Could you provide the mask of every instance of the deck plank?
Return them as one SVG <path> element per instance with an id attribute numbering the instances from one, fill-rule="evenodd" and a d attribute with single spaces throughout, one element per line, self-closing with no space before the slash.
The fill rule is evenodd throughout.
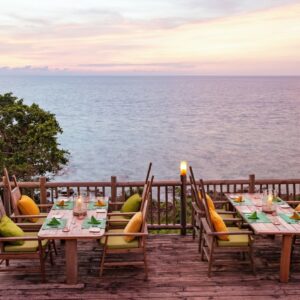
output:
<path id="1" fill-rule="evenodd" d="M 257 271 L 256 275 L 251 274 L 250 267 L 244 265 L 220 266 L 214 267 L 211 279 L 207 277 L 207 262 L 200 262 L 200 257 L 197 251 L 197 243 L 193 241 L 191 236 L 182 237 L 177 235 L 151 235 L 148 240 L 147 250 L 149 265 L 149 281 L 144 281 L 143 268 L 133 268 L 111 269 L 105 270 L 103 277 L 98 277 L 101 250 L 96 241 L 84 241 L 78 243 L 79 279 L 79 284 L 71 286 L 65 284 L 65 270 L 64 247 L 58 243 L 59 253 L 55 260 L 55 266 L 51 266 L 48 262 L 46 267 L 47 277 L 47 283 L 41 284 L 39 274 L 5 273 L 0 273 L 0 299 L 109 299 L 225 299 L 297 299 L 300 293 L 300 245 L 295 249 L 293 257 L 291 276 L 290 282 L 286 284 L 278 283 L 281 240 L 277 236 L 274 241 L 271 237 L 258 238 L 255 243 L 255 258 Z M 24 265 L 24 262 L 17 262 L 12 264 Z M 239 259 L 233 253 L 231 259 Z"/>

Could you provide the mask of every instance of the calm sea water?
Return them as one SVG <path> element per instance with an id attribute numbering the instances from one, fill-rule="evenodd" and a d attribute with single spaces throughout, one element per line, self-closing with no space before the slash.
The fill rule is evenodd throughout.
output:
<path id="1" fill-rule="evenodd" d="M 186 160 L 193 166 L 198 177 L 209 178 L 244 178 L 254 172 L 258 178 L 300 177 L 300 77 L 0 77 L 0 93 L 12 92 L 29 104 L 35 102 L 45 109 L 55 113 L 64 133 L 58 138 L 62 146 L 71 152 L 70 163 L 63 175 L 55 178 L 66 180 L 109 180 L 111 175 L 115 175 L 124 180 L 140 180 L 144 178 L 149 160 L 153 162 L 153 171 L 157 179 L 167 179 L 178 178 L 179 161 Z"/>

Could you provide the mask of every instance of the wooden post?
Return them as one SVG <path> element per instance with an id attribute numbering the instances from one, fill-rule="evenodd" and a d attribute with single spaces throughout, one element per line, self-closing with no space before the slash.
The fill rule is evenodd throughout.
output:
<path id="1" fill-rule="evenodd" d="M 117 181 L 117 177 L 115 176 L 111 176 L 111 202 L 116 202 L 117 189 L 116 185 Z M 116 209 L 116 208 L 117 207 L 113 208 Z"/>
<path id="2" fill-rule="evenodd" d="M 187 183 L 187 179 L 186 175 L 180 175 L 181 183 L 181 191 L 180 206 L 181 212 L 180 216 L 181 216 L 180 220 L 181 226 L 181 235 L 186 235 L 186 205 Z"/>
<path id="3" fill-rule="evenodd" d="M 47 202 L 47 191 L 45 186 L 46 182 L 46 177 L 42 176 L 39 180 L 40 184 L 40 204 L 46 204 Z"/>
<path id="4" fill-rule="evenodd" d="M 249 175 L 249 193 L 255 193 L 255 176 L 256 175 L 253 174 Z"/>
<path id="5" fill-rule="evenodd" d="M 3 175 L 2 180 L 4 184 L 3 193 L 3 204 L 7 215 L 10 216 L 11 214 L 10 197 L 9 189 L 8 186 L 9 182 L 7 182 L 7 180 L 5 176 L 4 177 Z"/>

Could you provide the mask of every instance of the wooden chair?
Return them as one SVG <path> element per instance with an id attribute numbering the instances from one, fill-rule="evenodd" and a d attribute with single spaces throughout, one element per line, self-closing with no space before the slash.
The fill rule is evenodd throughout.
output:
<path id="1" fill-rule="evenodd" d="M 125 198 L 122 198 L 122 200 L 123 201 L 113 202 L 109 202 L 110 206 L 114 207 L 114 210 L 108 213 L 108 218 L 113 221 L 111 224 L 112 227 L 116 227 L 118 226 L 125 227 L 128 221 L 128 218 L 134 215 L 135 213 L 136 212 L 132 212 L 124 213 L 120 211 L 121 206 L 125 203 Z M 150 162 L 148 168 L 142 195 L 142 204 L 141 202 L 140 212 L 143 208 L 143 199 L 145 199 L 144 194 L 145 196 L 146 191 L 146 187 L 150 177 L 150 174 L 152 166 L 152 162 Z M 121 200 L 121 199 L 117 199 L 120 200 Z"/>
<path id="2" fill-rule="evenodd" d="M 19 209 L 18 208 L 18 201 L 21 199 L 22 195 L 17 181 L 15 176 L 13 174 L 12 178 L 14 183 L 14 188 L 11 184 L 11 182 L 9 178 L 8 172 L 6 168 L 4 168 L 4 180 L 5 184 L 8 188 L 10 196 L 10 204 L 13 211 L 13 212 L 10 217 L 14 220 L 18 222 L 28 222 L 28 218 L 35 219 L 37 218 L 39 220 L 35 223 L 31 223 L 32 225 L 32 229 L 35 230 L 35 229 L 40 227 L 41 224 L 43 224 L 44 220 L 47 216 L 47 213 L 41 213 L 38 215 L 22 215 Z M 53 204 L 38 204 L 38 207 L 42 210 L 46 209 L 48 212 L 51 208 Z"/>
<path id="3" fill-rule="evenodd" d="M 37 231 L 32 232 L 27 230 L 31 230 L 30 224 L 26 223 L 15 223 L 25 231 L 25 236 L 21 237 L 0 237 L 0 272 L 16 271 L 37 272 L 41 272 L 42 282 L 46 282 L 45 267 L 45 261 L 49 253 L 50 255 L 50 261 L 53 265 L 53 261 L 51 244 L 46 240 L 39 239 L 37 235 Z M 13 260 L 28 260 L 30 264 L 27 268 L 11 267 L 9 262 Z M 0 199 L 0 220 L 6 214 L 1 198 Z M 34 268 L 30 262 L 35 260 L 39 260 L 39 266 Z M 15 245 L 9 243 L 15 242 L 18 241 L 24 241 L 24 245 Z M 5 261 L 5 268 L 3 266 Z"/>
<path id="4" fill-rule="evenodd" d="M 219 254 L 237 253 L 241 253 L 244 259 L 246 253 L 249 257 L 249 262 L 252 268 L 253 272 L 255 272 L 254 260 L 253 255 L 253 235 L 252 231 L 240 229 L 239 227 L 228 227 L 228 232 L 217 232 L 214 228 L 210 214 L 207 201 L 204 185 L 202 180 L 200 180 L 201 192 L 204 201 L 205 217 L 201 218 L 202 225 L 203 231 L 203 237 L 201 253 L 201 260 L 207 259 L 208 263 L 208 276 L 210 277 L 213 264 L 215 263 L 216 259 Z M 229 238 L 229 241 L 221 240 L 217 237 L 222 236 L 226 236 L 226 234 Z"/>
<path id="5" fill-rule="evenodd" d="M 200 198 L 201 193 L 199 186 L 196 182 L 193 169 L 190 165 L 190 181 L 191 185 L 192 205 L 192 214 L 193 238 L 194 240 L 198 232 L 198 251 L 201 252 L 202 233 L 201 218 L 205 217 L 205 210 L 203 202 Z M 219 213 L 222 218 L 228 225 L 232 225 L 232 223 L 242 222 L 242 219 L 236 217 L 236 212 L 231 211 L 227 211 L 223 209 L 219 210 L 215 210 Z M 216 204 L 223 204 L 227 202 L 220 201 Z"/>
<path id="6" fill-rule="evenodd" d="M 112 267 L 116 266 L 119 267 L 132 265 L 135 266 L 143 265 L 145 272 L 145 278 L 148 279 L 148 271 L 146 251 L 146 239 L 148 235 L 147 224 L 147 211 L 149 199 L 149 196 L 153 181 L 153 175 L 150 182 L 148 181 L 143 198 L 144 196 L 143 202 L 144 204 L 142 208 L 142 216 L 143 220 L 140 232 L 132 233 L 127 233 L 125 234 L 123 229 L 108 229 L 100 243 L 103 245 L 103 251 L 100 266 L 100 276 L 102 276 L 105 267 Z M 123 254 L 127 256 L 132 254 L 134 255 L 133 260 L 113 261 L 106 262 L 105 259 L 107 255 L 119 255 Z M 136 238 L 132 241 L 127 243 L 124 239 L 124 236 L 133 236 Z M 141 259 L 137 259 L 139 255 L 142 256 Z M 107 222 L 113 222 L 112 220 Z"/>

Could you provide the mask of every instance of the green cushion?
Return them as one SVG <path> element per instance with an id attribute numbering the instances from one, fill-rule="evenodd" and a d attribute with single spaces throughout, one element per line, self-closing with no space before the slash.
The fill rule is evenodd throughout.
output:
<path id="1" fill-rule="evenodd" d="M 3 216 L 1 219 L 0 224 L 0 235 L 4 237 L 20 237 L 24 236 L 24 231 L 17 225 L 8 217 L 7 216 Z M 16 245 L 20 245 L 24 244 L 24 241 L 15 241 L 13 242 L 8 242 L 11 244 Z"/>
<path id="2" fill-rule="evenodd" d="M 136 239 L 132 240 L 134 241 L 127 242 L 124 240 L 124 236 L 112 236 L 108 237 L 107 247 L 110 249 L 120 249 L 137 248 L 138 246 L 138 240 Z M 109 233 L 124 233 L 123 229 L 112 229 L 107 232 Z M 104 245 L 106 237 L 102 237 L 100 241 L 100 244 Z"/>
<path id="3" fill-rule="evenodd" d="M 239 247 L 248 246 L 249 244 L 249 239 L 248 235 L 244 234 L 245 235 L 229 235 L 229 241 L 217 240 L 218 246 L 225 247 Z M 242 231 L 240 228 L 236 227 L 227 227 L 229 232 L 232 231 Z"/>
<path id="4" fill-rule="evenodd" d="M 126 200 L 122 206 L 120 211 L 124 213 L 125 212 L 135 212 L 139 211 L 141 204 L 141 200 L 142 202 L 141 196 L 137 193 L 131 196 Z"/>
<path id="5" fill-rule="evenodd" d="M 4 252 L 34 252 L 38 251 L 38 241 L 26 241 L 21 245 L 5 245 L 4 248 Z M 26 232 L 25 236 L 32 236 L 37 237 L 37 232 Z M 46 240 L 42 240 L 42 247 L 44 247 L 46 246 L 48 241 Z"/>
<path id="6" fill-rule="evenodd" d="M 129 221 L 127 217 L 119 215 L 117 216 L 111 216 L 110 215 L 109 220 L 114 221 L 119 220 L 117 221 L 121 221 L 122 222 L 110 223 L 109 222 L 109 226 L 114 227 L 125 227 Z"/>

